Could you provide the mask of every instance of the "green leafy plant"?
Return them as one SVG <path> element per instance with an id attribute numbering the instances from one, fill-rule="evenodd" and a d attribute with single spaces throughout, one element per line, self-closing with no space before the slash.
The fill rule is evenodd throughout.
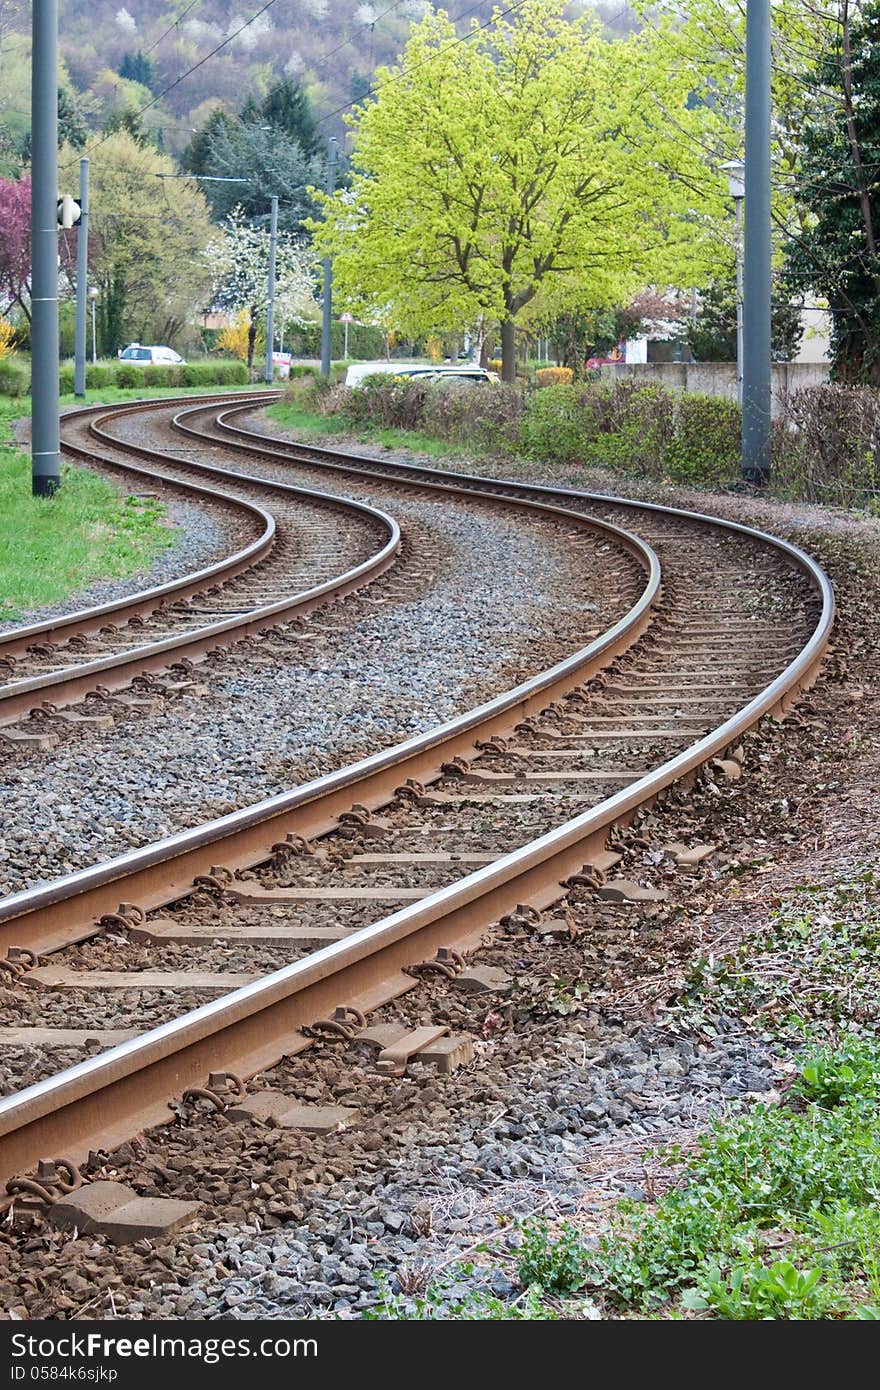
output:
<path id="1" fill-rule="evenodd" d="M 712 1309 L 721 1317 L 734 1320 L 801 1320 L 826 1318 L 842 1311 L 843 1303 L 840 1293 L 829 1286 L 821 1268 L 799 1270 L 789 1261 L 777 1261 L 768 1267 L 758 1264 L 737 1266 L 723 1273 L 717 1268 L 708 1269 L 698 1287 L 686 1292 L 683 1299 L 684 1306 L 692 1310 Z"/>
<path id="2" fill-rule="evenodd" d="M 525 1287 L 536 1286 L 546 1291 L 560 1293 L 572 1293 L 583 1285 L 589 1263 L 588 1254 L 577 1231 L 568 1222 L 563 1222 L 554 1238 L 547 1223 L 541 1220 L 527 1220 L 521 1225 L 522 1243 L 518 1253 L 517 1272 L 520 1283 Z"/>
<path id="3" fill-rule="evenodd" d="M 875 1100 L 880 1093 L 880 1076 L 876 1069 L 877 1058 L 876 1047 L 872 1041 L 855 1037 L 844 1038 L 839 1048 L 823 1047 L 810 1054 L 802 1065 L 800 1075 L 793 1088 L 794 1093 L 825 1108 L 834 1107 L 846 1101 L 860 1097 Z"/>
<path id="4" fill-rule="evenodd" d="M 651 1310 L 684 1296 L 686 1308 L 702 1308 L 729 1317 L 821 1318 L 843 1315 L 847 1308 L 865 1304 L 865 1291 L 880 1305 L 880 1213 L 880 1131 L 876 1123 L 876 1095 L 880 1073 L 880 1042 L 875 1038 L 847 1038 L 838 1051 L 815 1048 L 802 1059 L 799 1086 L 793 1087 L 788 1103 L 777 1106 L 757 1105 L 746 1114 L 714 1124 L 687 1156 L 671 1148 L 664 1158 L 680 1171 L 678 1185 L 651 1210 L 632 1202 L 621 1204 L 611 1231 L 591 1257 L 587 1285 L 601 1290 L 607 1301 L 619 1307 Z M 784 1232 L 791 1258 L 767 1265 L 767 1244 L 777 1247 L 779 1232 Z"/>

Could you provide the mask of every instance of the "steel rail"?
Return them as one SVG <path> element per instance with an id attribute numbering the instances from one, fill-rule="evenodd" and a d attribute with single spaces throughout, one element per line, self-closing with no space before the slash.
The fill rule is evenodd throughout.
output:
<path id="1" fill-rule="evenodd" d="M 764 715 L 781 711 L 815 678 L 833 621 L 833 599 L 825 575 L 804 556 L 822 595 L 822 614 L 802 653 L 766 689 L 720 727 L 636 783 L 522 849 L 298 962 L 5 1100 L 0 1101 L 0 1180 L 33 1165 L 41 1155 L 62 1151 L 81 1156 L 89 1147 L 109 1148 L 143 1128 L 169 1120 L 168 1101 L 213 1070 L 233 1069 L 248 1076 L 310 1045 L 301 1029 L 343 1002 L 368 1011 L 417 985 L 403 970 L 431 956 L 442 945 L 466 950 L 479 942 L 487 926 L 522 901 L 542 909 L 561 897 L 561 883 L 605 842 L 610 827 L 627 823 L 636 810 L 736 741 Z"/>
<path id="2" fill-rule="evenodd" d="M 660 563 L 652 549 L 636 537 L 606 522 L 596 523 L 601 535 L 629 549 L 644 565 L 646 580 L 642 593 L 626 615 L 587 646 L 512 689 L 435 728 L 308 783 L 114 859 L 0 899 L 0 950 L 23 944 L 36 951 L 50 951 L 94 933 L 101 915 L 117 908 L 121 884 L 126 894 L 150 911 L 189 893 L 195 876 L 210 871 L 220 849 L 241 867 L 250 867 L 267 859 L 275 842 L 294 832 L 310 837 L 328 830 L 355 801 L 375 808 L 389 799 L 404 778 L 425 781 L 437 776 L 444 761 L 473 750 L 475 738 L 507 733 L 519 720 L 543 708 L 551 700 L 589 679 L 634 643 L 647 628 L 661 589 Z"/>

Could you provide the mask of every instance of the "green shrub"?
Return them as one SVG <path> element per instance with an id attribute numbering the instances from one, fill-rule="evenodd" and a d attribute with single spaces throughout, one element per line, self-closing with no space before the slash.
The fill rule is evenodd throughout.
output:
<path id="1" fill-rule="evenodd" d="M 676 398 L 673 438 L 668 441 L 664 453 L 664 468 L 674 479 L 703 485 L 725 483 L 738 476 L 741 445 L 741 410 L 737 403 L 723 397 L 692 394 L 682 394 Z"/>
<path id="2" fill-rule="evenodd" d="M 115 384 L 118 368 L 115 363 L 109 364 L 86 364 L 85 381 L 86 389 L 100 389 Z"/>
<path id="3" fill-rule="evenodd" d="M 116 370 L 116 386 L 124 388 L 136 388 L 143 380 L 143 369 L 129 363 L 120 363 Z"/>
<path id="4" fill-rule="evenodd" d="M 15 398 L 19 398 L 27 392 L 29 384 L 29 376 L 26 366 L 12 358 L 1 358 L 0 363 L 0 395 Z"/>
<path id="5" fill-rule="evenodd" d="M 218 385 L 247 384 L 248 376 L 246 364 L 238 360 L 217 360 L 211 361 L 189 363 L 175 370 L 181 374 L 181 382 L 172 384 L 180 384 L 192 387 Z"/>
<path id="6" fill-rule="evenodd" d="M 221 362 L 215 363 L 216 379 L 217 384 L 228 385 L 247 385 L 248 377 L 246 364 L 237 360 Z"/>
<path id="7" fill-rule="evenodd" d="M 585 441 L 578 405 L 580 389 L 563 383 L 544 388 L 529 398 L 520 429 L 520 445 L 529 458 L 574 462 L 582 460 Z"/>
<path id="8" fill-rule="evenodd" d="M 59 370 L 59 388 L 61 394 L 72 394 L 74 390 L 74 370 L 73 366 L 62 366 Z"/>
<path id="9" fill-rule="evenodd" d="M 726 481 L 736 471 L 740 441 L 739 407 L 727 399 L 671 392 L 653 383 L 624 378 L 613 382 L 593 381 L 578 386 L 550 385 L 528 396 L 520 433 L 520 445 L 528 457 L 568 463 L 576 462 L 637 471 L 656 478 L 668 476 L 705 485 Z"/>

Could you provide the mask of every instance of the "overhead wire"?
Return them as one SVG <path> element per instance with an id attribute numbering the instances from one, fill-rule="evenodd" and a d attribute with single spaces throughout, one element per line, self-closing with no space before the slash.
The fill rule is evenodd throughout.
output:
<path id="1" fill-rule="evenodd" d="M 167 35 L 177 28 L 182 20 L 193 8 L 202 3 L 202 0 L 192 0 L 187 6 L 151 45 L 143 51 L 144 56 L 147 56 L 157 48 Z"/>
<path id="2" fill-rule="evenodd" d="M 278 0 L 265 0 L 264 4 L 250 18 L 229 34 L 208 53 L 175 78 L 148 102 L 133 112 L 134 117 L 138 118 L 154 107 L 171 91 L 200 68 L 230 43 L 274 5 Z M 102 145 L 110 136 L 106 134 L 87 145 L 81 154 L 86 154 Z"/>

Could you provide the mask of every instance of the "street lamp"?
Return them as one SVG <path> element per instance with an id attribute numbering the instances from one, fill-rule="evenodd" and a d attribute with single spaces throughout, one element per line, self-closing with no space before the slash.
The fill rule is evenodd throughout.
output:
<path id="1" fill-rule="evenodd" d="M 742 406 L 743 394 L 743 247 L 742 243 L 743 217 L 743 205 L 745 193 L 745 168 L 742 161 L 732 160 L 722 166 L 727 170 L 729 194 L 735 205 L 736 219 L 736 327 L 737 349 L 737 401 Z"/>
<path id="2" fill-rule="evenodd" d="M 90 302 L 91 308 L 92 342 L 92 363 L 95 364 L 97 360 L 96 347 L 96 302 L 99 296 L 99 290 L 94 286 L 88 289 L 88 298 Z"/>
<path id="3" fill-rule="evenodd" d="M 344 343 L 343 356 L 347 361 L 349 346 L 349 325 L 354 322 L 353 314 L 345 311 L 340 317 L 339 321 L 343 323 L 344 327 Z"/>

